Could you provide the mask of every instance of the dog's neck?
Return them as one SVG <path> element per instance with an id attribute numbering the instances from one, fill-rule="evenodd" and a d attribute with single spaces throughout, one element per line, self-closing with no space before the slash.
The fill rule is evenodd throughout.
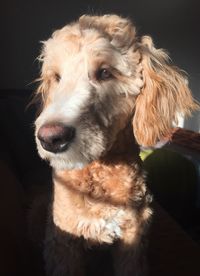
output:
<path id="1" fill-rule="evenodd" d="M 70 170 L 54 171 L 54 183 L 60 185 L 65 186 L 70 192 L 91 197 L 91 198 L 111 202 L 114 204 L 126 204 L 133 195 L 134 194 L 135 176 L 142 175 L 141 170 L 139 154 L 139 148 L 135 141 L 133 135 L 132 128 L 129 124 L 126 128 L 118 133 L 116 140 L 109 152 L 100 159 L 89 164 L 82 169 Z"/>

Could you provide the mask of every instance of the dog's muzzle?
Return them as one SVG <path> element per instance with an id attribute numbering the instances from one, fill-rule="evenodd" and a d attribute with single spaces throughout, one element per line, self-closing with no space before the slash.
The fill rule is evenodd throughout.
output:
<path id="1" fill-rule="evenodd" d="M 75 137 L 75 128 L 61 124 L 62 123 L 48 123 L 50 124 L 45 124 L 39 128 L 37 135 L 37 137 L 39 140 L 42 147 L 47 151 L 54 153 L 59 153 L 67 150 L 68 147 Z"/>

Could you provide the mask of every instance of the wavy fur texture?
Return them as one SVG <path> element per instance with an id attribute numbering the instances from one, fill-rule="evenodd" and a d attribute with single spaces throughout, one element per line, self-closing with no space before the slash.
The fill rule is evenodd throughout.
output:
<path id="1" fill-rule="evenodd" d="M 61 276 L 68 275 L 85 275 L 85 261 L 88 250 L 100 247 L 106 247 L 112 254 L 115 275 L 126 276 L 140 275 L 144 276 L 146 272 L 145 259 L 143 251 L 152 211 L 150 207 L 151 197 L 146 187 L 144 174 L 139 156 L 139 144 L 145 146 L 152 146 L 170 132 L 173 122 L 177 120 L 178 114 L 187 115 L 197 108 L 197 104 L 193 100 L 184 75 L 181 70 L 171 65 L 165 50 L 155 48 L 151 38 L 147 36 L 141 38 L 137 37 L 135 28 L 130 20 L 116 15 L 92 16 L 84 14 L 78 21 L 68 25 L 53 33 L 52 37 L 43 43 L 43 48 L 40 58 L 42 62 L 41 81 L 37 94 L 42 95 L 43 108 L 36 122 L 36 140 L 39 153 L 42 158 L 48 160 L 53 168 L 54 189 L 49 211 L 45 242 L 45 259 L 47 275 Z M 51 153 L 43 148 L 38 138 L 38 131 L 43 125 L 57 122 L 72 126 L 76 129 L 76 137 L 65 152 L 58 153 Z M 110 77 L 99 79 L 98 74 L 104 68 Z"/>

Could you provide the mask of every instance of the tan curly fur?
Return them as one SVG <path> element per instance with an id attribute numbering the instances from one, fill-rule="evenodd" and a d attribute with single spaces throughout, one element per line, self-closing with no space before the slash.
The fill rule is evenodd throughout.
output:
<path id="1" fill-rule="evenodd" d="M 84 15 L 78 21 L 68 25 L 54 33 L 44 44 L 40 58 L 42 62 L 41 81 L 37 94 L 42 96 L 43 109 L 36 121 L 36 140 L 40 156 L 48 160 L 53 168 L 53 177 L 54 187 L 47 225 L 45 243 L 45 259 L 47 275 L 63 276 L 85 275 L 85 261 L 88 249 L 105 246 L 112 254 L 115 275 L 125 276 L 134 275 L 145 275 L 146 271 L 143 249 L 145 245 L 145 238 L 152 212 L 150 207 L 151 197 L 146 188 L 145 179 L 139 155 L 139 144 L 145 146 L 151 146 L 168 134 L 173 124 L 177 119 L 178 114 L 187 115 L 197 107 L 191 96 L 186 79 L 178 68 L 172 66 L 167 55 L 164 50 L 155 48 L 150 37 L 146 36 L 140 39 L 136 35 L 136 30 L 130 20 L 114 15 L 94 16 Z M 38 137 L 38 133 L 42 126 L 56 122 L 72 126 L 76 129 L 76 137 L 65 152 L 53 153 L 44 149 Z M 97 74 L 102 67 L 109 72 L 109 77 L 105 79 L 98 79 Z"/>

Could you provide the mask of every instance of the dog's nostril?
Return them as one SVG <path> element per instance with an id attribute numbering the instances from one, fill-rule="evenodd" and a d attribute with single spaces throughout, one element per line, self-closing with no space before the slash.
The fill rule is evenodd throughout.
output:
<path id="1" fill-rule="evenodd" d="M 39 130 L 37 136 L 40 141 L 41 144 L 44 149 L 51 152 L 56 153 L 65 151 L 73 140 L 75 136 L 75 130 L 74 128 L 70 126 L 66 126 L 62 124 L 56 123 L 58 124 L 47 124 L 42 126 Z"/>

